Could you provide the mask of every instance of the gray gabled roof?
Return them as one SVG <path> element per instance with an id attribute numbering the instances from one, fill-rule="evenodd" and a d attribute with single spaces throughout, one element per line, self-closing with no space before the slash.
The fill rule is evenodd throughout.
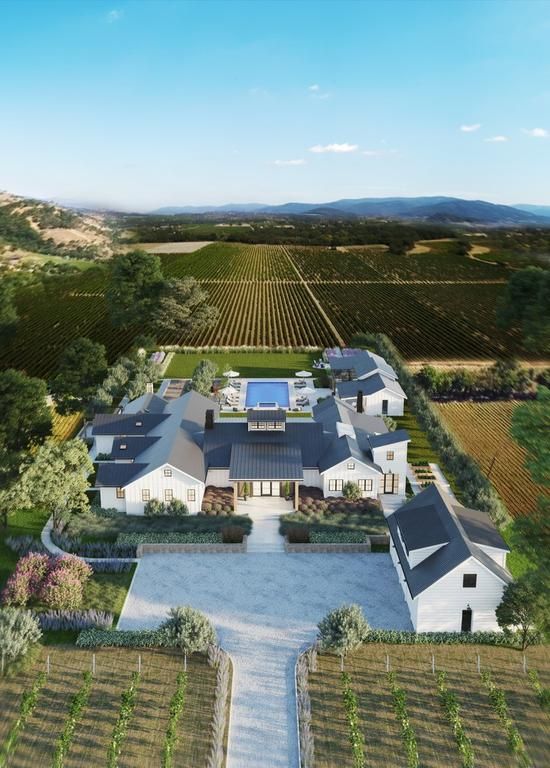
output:
<path id="1" fill-rule="evenodd" d="M 357 440 L 347 434 L 332 440 L 326 450 L 321 457 L 318 464 L 320 472 L 324 472 L 345 460 L 355 460 L 369 467 L 379 474 L 383 474 L 382 470 L 378 465 L 374 463 L 371 456 L 360 448 Z"/>
<path id="2" fill-rule="evenodd" d="M 403 505 L 387 518 L 390 534 L 397 553 L 410 594 L 414 598 L 452 571 L 463 562 L 472 557 L 477 560 L 505 584 L 512 580 L 510 574 L 496 563 L 489 555 L 470 539 L 455 510 L 460 506 L 437 486 L 433 484 Z M 400 532 L 409 551 L 439 544 L 440 548 L 413 568 L 409 566 L 405 549 L 401 541 Z M 487 526 L 492 525 L 487 516 Z"/>
<path id="3" fill-rule="evenodd" d="M 152 413 L 162 413 L 166 409 L 167 401 L 153 393 L 147 393 L 129 402 L 125 409 L 125 413 L 149 412 Z"/>
<path id="4" fill-rule="evenodd" d="M 363 392 L 363 396 L 368 396 L 384 390 L 388 390 L 397 396 L 406 399 L 406 395 L 398 382 L 383 375 L 377 373 L 364 380 L 358 380 L 341 382 L 337 382 L 335 386 L 339 397 L 344 398 L 349 398 L 356 397 L 359 391 Z"/>
<path id="5" fill-rule="evenodd" d="M 410 438 L 408 432 L 404 429 L 397 429 L 393 431 L 389 431 L 385 434 L 369 435 L 369 442 L 372 448 L 382 447 L 392 445 L 403 442 L 410 442 Z"/>
<path id="6" fill-rule="evenodd" d="M 139 463 L 126 462 L 109 462 L 105 463 L 99 463 L 95 483 L 95 487 L 99 488 L 104 487 L 123 487 L 136 478 L 143 470 L 147 465 Z"/>
<path id="7" fill-rule="evenodd" d="M 505 551 L 510 551 L 508 546 L 486 513 L 458 505 L 453 507 L 454 511 L 468 536 L 475 544 L 487 546 L 499 549 Z"/>
<path id="8" fill-rule="evenodd" d="M 303 480 L 302 455 L 300 447 L 297 443 L 237 443 L 232 446 L 229 470 L 229 480 Z"/>
<path id="9" fill-rule="evenodd" d="M 364 413 L 358 413 L 354 407 L 332 396 L 330 396 L 313 407 L 312 412 L 314 420 L 323 424 L 326 431 L 336 433 L 336 423 L 339 422 L 352 425 L 357 430 L 361 430 L 370 434 L 383 434 L 388 432 L 388 429 L 381 417 L 377 416 L 371 416 Z"/>
<path id="10" fill-rule="evenodd" d="M 97 414 L 94 419 L 91 433 L 95 436 L 107 435 L 120 436 L 136 436 L 145 435 L 159 427 L 169 416 L 165 413 L 158 414 L 148 413 L 124 413 L 120 414 Z"/>
<path id="11" fill-rule="evenodd" d="M 114 437 L 111 453 L 111 460 L 119 460 L 132 461 L 139 457 L 144 451 L 161 438 L 158 436 L 151 436 L 135 437 Z"/>
<path id="12" fill-rule="evenodd" d="M 356 377 L 364 376 L 378 371 L 393 379 L 397 379 L 397 375 L 394 369 L 380 356 L 367 350 L 363 350 L 353 355 L 345 356 L 338 356 L 328 355 L 328 361 L 333 372 L 348 371 L 353 371 Z"/>

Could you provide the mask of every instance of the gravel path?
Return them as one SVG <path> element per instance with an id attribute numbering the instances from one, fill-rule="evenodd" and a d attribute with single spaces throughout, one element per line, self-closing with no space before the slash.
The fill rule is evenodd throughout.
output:
<path id="1" fill-rule="evenodd" d="M 189 604 L 205 612 L 212 620 L 218 632 L 221 644 L 231 655 L 234 666 L 234 680 L 228 762 L 228 768 L 298 768 L 295 701 L 294 696 L 294 664 L 300 648 L 315 639 L 317 622 L 330 610 L 348 601 L 362 604 L 368 620 L 374 627 L 411 629 L 408 613 L 393 565 L 388 554 L 288 554 L 275 552 L 250 552 L 245 554 L 179 554 L 147 555 L 141 560 L 119 624 L 120 629 L 134 629 L 158 626 L 171 605 Z"/>

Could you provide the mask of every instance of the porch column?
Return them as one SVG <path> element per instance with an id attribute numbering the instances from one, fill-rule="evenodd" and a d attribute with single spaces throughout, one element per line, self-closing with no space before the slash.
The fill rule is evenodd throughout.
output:
<path id="1" fill-rule="evenodd" d="M 294 510 L 298 512 L 299 506 L 299 482 L 295 480 L 294 487 Z"/>
<path id="2" fill-rule="evenodd" d="M 238 501 L 238 484 L 236 481 L 233 486 L 233 505 L 234 511 L 237 511 Z"/>

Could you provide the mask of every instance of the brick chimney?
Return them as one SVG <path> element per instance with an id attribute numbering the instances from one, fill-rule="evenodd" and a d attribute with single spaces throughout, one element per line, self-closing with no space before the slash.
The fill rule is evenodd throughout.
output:
<path id="1" fill-rule="evenodd" d="M 210 430 L 214 428 L 214 410 L 212 409 L 207 409 L 205 415 L 205 430 Z"/>
<path id="2" fill-rule="evenodd" d="M 362 390 L 358 390 L 357 394 L 356 409 L 358 413 L 362 413 L 364 412 L 363 403 L 363 392 Z"/>

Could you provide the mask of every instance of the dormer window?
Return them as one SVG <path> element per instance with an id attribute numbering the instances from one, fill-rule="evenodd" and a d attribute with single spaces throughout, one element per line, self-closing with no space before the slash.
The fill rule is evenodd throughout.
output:
<path id="1" fill-rule="evenodd" d="M 143 426 L 143 422 L 141 420 L 137 420 L 139 421 L 136 421 L 135 425 L 137 426 L 135 427 L 141 427 Z"/>
<path id="2" fill-rule="evenodd" d="M 127 444 L 125 443 L 121 443 L 119 447 L 121 451 L 122 450 L 127 450 Z"/>
<path id="3" fill-rule="evenodd" d="M 348 462 L 347 465 L 347 469 L 350 470 L 355 470 L 355 463 L 353 462 Z"/>

